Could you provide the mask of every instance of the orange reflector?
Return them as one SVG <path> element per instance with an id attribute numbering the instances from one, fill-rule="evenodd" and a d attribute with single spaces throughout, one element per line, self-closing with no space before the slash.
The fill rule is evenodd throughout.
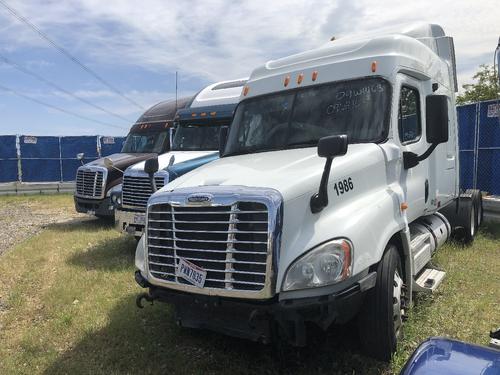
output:
<path id="1" fill-rule="evenodd" d="M 200 115 L 203 117 L 207 115 L 206 112 L 202 112 Z"/>
<path id="2" fill-rule="evenodd" d="M 290 81 L 290 76 L 286 76 L 284 80 L 284 86 L 287 87 Z"/>
<path id="3" fill-rule="evenodd" d="M 303 75 L 301 72 L 297 77 L 297 83 L 300 84 L 302 83 L 303 79 Z"/>
<path id="4" fill-rule="evenodd" d="M 215 112 L 210 112 L 211 117 L 212 116 L 216 116 L 216 112 L 214 111 Z"/>
<path id="5" fill-rule="evenodd" d="M 371 64 L 371 70 L 374 74 L 376 72 L 377 68 L 377 61 L 373 61 Z"/>
<path id="6" fill-rule="evenodd" d="M 244 86 L 243 91 L 243 95 L 246 96 L 248 94 L 249 90 L 249 86 Z"/>
<path id="7" fill-rule="evenodd" d="M 316 80 L 318 76 L 318 71 L 313 71 L 312 74 L 312 81 L 316 81 Z"/>
<path id="8" fill-rule="evenodd" d="M 191 115 L 192 117 L 196 117 L 197 114 L 196 113 L 192 113 Z"/>
<path id="9" fill-rule="evenodd" d="M 401 203 L 400 207 L 403 212 L 405 210 L 408 209 L 408 204 L 406 202 L 402 202 L 404 203 Z"/>

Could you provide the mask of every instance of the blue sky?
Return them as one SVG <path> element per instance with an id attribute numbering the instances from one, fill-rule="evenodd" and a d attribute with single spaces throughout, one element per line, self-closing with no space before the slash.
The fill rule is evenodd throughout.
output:
<path id="1" fill-rule="evenodd" d="M 127 96 L 145 108 L 175 95 L 175 71 L 179 72 L 179 95 L 190 95 L 211 82 L 248 76 L 253 69 L 269 60 L 320 46 L 333 36 L 340 37 L 354 33 L 364 33 L 382 27 L 419 21 L 440 23 L 455 40 L 460 85 L 468 82 L 480 63 L 491 63 L 500 32 L 498 28 L 498 6 L 496 1 L 438 1 L 401 2 L 393 0 L 323 1 L 236 1 L 220 0 L 190 1 L 144 0 L 140 2 L 120 0 L 76 0 L 66 1 L 2 0 L 13 8 Z M 27 96 L 112 126 L 106 126 L 71 116 L 29 101 L 0 88 L 0 134 L 61 135 L 95 134 L 123 136 L 142 111 L 113 92 L 58 52 L 43 40 L 31 29 L 12 16 L 7 10 L 0 6 L 0 87 L 7 87 Z M 2 62 L 3 56 L 79 97 L 105 108 L 126 120 L 109 115 L 71 97 Z"/>

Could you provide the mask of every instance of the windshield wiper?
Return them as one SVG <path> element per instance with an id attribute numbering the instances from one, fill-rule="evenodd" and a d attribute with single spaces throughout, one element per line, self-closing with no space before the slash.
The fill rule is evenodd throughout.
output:
<path id="1" fill-rule="evenodd" d="M 318 144 L 318 140 L 316 139 L 313 139 L 304 141 L 297 142 L 293 142 L 286 145 L 287 148 L 293 148 L 303 146 L 314 146 Z"/>

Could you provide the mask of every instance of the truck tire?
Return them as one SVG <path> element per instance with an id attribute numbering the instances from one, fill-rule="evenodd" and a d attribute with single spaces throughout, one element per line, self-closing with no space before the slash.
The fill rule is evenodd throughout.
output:
<path id="1" fill-rule="evenodd" d="M 386 362 L 390 361 L 392 356 L 396 349 L 398 339 L 400 338 L 402 329 L 403 307 L 402 299 L 403 295 L 403 286 L 401 260 L 397 248 L 393 244 L 389 244 L 382 259 L 377 267 L 377 278 L 375 287 L 368 292 L 358 317 L 358 326 L 360 339 L 363 350 L 367 355 Z"/>
<path id="2" fill-rule="evenodd" d="M 463 203 L 463 210 L 460 215 L 463 215 L 463 224 L 464 222 L 463 229 L 464 229 L 463 234 L 463 241 L 466 245 L 470 245 L 473 241 L 477 231 L 477 222 L 476 205 L 473 199 Z"/>
<path id="3" fill-rule="evenodd" d="M 474 205 L 475 205 L 476 221 L 476 230 L 480 227 L 483 219 L 483 204 L 481 191 L 476 189 L 467 189 L 465 194 L 471 194 L 471 198 Z"/>

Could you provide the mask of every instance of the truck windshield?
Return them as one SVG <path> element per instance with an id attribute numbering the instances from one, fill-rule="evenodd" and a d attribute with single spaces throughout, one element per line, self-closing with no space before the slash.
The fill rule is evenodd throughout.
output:
<path id="1" fill-rule="evenodd" d="M 391 87 L 383 78 L 370 78 L 338 82 L 249 99 L 241 103 L 237 108 L 226 145 L 225 156 L 248 153 L 316 146 L 320 138 L 331 135 L 348 134 L 349 143 L 363 143 L 384 141 L 387 137 Z"/>
<path id="2" fill-rule="evenodd" d="M 178 151 L 219 150 L 219 136 L 221 125 L 197 124 L 189 123 L 191 124 L 180 124 L 176 129 L 171 150 Z"/>
<path id="3" fill-rule="evenodd" d="M 160 154 L 165 152 L 168 150 L 169 134 L 169 129 L 164 131 L 145 132 L 129 133 L 126 139 L 122 148 L 122 153 L 156 153 Z"/>

